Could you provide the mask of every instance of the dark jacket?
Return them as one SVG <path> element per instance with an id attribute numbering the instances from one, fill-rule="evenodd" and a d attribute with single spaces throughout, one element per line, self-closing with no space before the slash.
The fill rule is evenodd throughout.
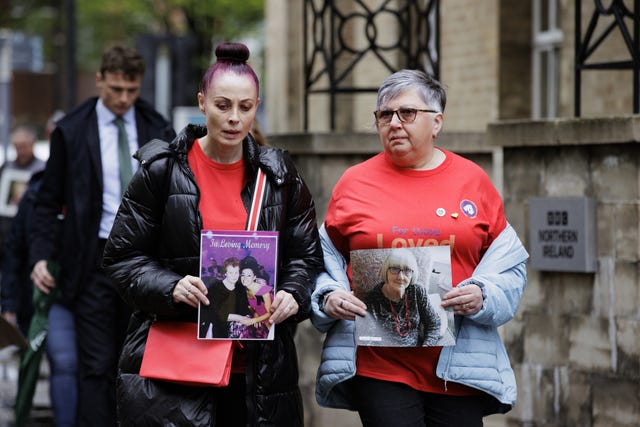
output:
<path id="1" fill-rule="evenodd" d="M 141 149 L 135 156 L 142 162 L 125 196 L 105 249 L 104 266 L 116 283 L 123 298 L 135 309 L 120 360 L 118 383 L 119 420 L 122 426 L 173 425 L 214 426 L 216 403 L 214 390 L 208 388 L 184 386 L 143 379 L 138 374 L 150 324 L 153 318 L 197 321 L 197 310 L 185 304 L 173 304 L 172 292 L 178 280 L 187 275 L 199 276 L 200 233 L 203 223 L 198 209 L 200 194 L 187 160 L 187 152 L 196 139 L 206 134 L 206 127 L 189 125 L 170 144 L 156 140 Z M 322 255 L 319 243 L 314 204 L 310 192 L 297 172 L 288 154 L 278 149 L 259 146 L 249 136 L 242 142 L 247 185 L 242 191 L 241 196 L 248 213 L 259 166 L 268 178 L 258 230 L 279 231 L 279 264 L 277 289 L 290 292 L 301 307 L 298 314 L 277 325 L 274 341 L 244 341 L 247 352 L 246 386 L 247 424 L 254 426 L 303 426 L 302 401 L 298 385 L 297 360 L 293 337 L 296 323 L 308 318 L 315 277 L 322 268 Z"/>
<path id="2" fill-rule="evenodd" d="M 98 236 L 102 210 L 103 180 L 100 142 L 96 111 L 97 98 L 91 98 L 66 115 L 58 122 L 50 141 L 50 154 L 38 195 L 31 234 L 30 259 L 31 267 L 38 261 L 51 259 L 53 253 L 60 253 L 60 274 L 57 280 L 65 301 L 69 302 L 74 300 L 89 273 L 95 266 L 98 255 Z M 135 104 L 136 121 L 139 145 L 142 145 L 154 138 L 173 138 L 175 133 L 169 123 L 146 102 L 138 98 Z M 55 247 L 52 224 L 64 207 L 66 216 L 60 241 L 61 248 Z"/>
<path id="3" fill-rule="evenodd" d="M 11 223 L 10 231 L 5 243 L 5 255 L 3 259 L 0 289 L 0 304 L 3 313 L 9 311 L 17 314 L 18 326 L 26 337 L 29 325 L 34 311 L 33 302 L 33 285 L 30 279 L 31 268 L 28 263 L 29 239 L 29 230 L 37 192 L 43 175 L 43 171 L 38 171 L 32 175 L 27 188 L 19 204 L 17 212 Z"/>

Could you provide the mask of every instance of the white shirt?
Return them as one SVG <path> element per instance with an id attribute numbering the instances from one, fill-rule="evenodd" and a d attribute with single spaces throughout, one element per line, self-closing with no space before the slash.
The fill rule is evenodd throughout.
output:
<path id="1" fill-rule="evenodd" d="M 102 165 L 103 185 L 103 209 L 99 233 L 100 238 L 107 238 L 113 225 L 114 220 L 121 201 L 121 190 L 119 172 L 118 145 L 118 129 L 114 121 L 116 115 L 106 108 L 101 99 L 99 99 L 96 106 Z M 138 149 L 138 140 L 135 116 L 135 110 L 132 106 L 123 116 L 131 155 Z M 131 157 L 132 170 L 135 174 L 138 166 L 137 161 Z"/>

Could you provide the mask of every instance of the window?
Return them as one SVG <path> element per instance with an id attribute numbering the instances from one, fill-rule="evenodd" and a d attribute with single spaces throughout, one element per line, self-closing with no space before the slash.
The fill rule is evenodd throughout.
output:
<path id="1" fill-rule="evenodd" d="M 559 0 L 533 0 L 533 33 L 532 74 L 533 78 L 532 99 L 532 114 L 534 119 L 553 118 L 557 116 L 559 99 L 559 65 L 560 47 L 563 37 L 560 27 L 560 15 Z"/>

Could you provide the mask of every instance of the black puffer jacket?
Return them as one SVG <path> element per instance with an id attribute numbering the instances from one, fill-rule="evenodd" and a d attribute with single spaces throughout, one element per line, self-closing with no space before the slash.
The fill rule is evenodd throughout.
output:
<path id="1" fill-rule="evenodd" d="M 197 276 L 199 272 L 199 243 L 202 220 L 198 209 L 199 191 L 187 161 L 187 152 L 196 139 L 206 134 L 205 126 L 188 125 L 172 143 L 156 140 L 145 145 L 135 156 L 142 163 L 125 195 L 105 249 L 104 267 L 118 285 L 122 297 L 135 309 L 120 359 L 118 381 L 118 416 L 122 426 L 214 426 L 216 406 L 215 389 L 191 387 L 143 379 L 138 374 L 150 324 L 153 318 L 181 319 L 196 322 L 197 310 L 187 305 L 173 302 L 172 291 L 178 280 L 187 275 Z M 248 426 L 303 426 L 302 401 L 298 385 L 298 371 L 293 336 L 296 324 L 309 316 L 310 298 L 316 276 L 322 267 L 322 252 L 319 244 L 314 204 L 308 189 L 297 172 L 291 159 L 283 150 L 259 146 L 248 136 L 242 144 L 248 185 L 242 191 L 242 199 L 248 212 L 258 166 L 267 175 L 267 185 L 258 230 L 279 231 L 279 265 L 277 289 L 290 292 L 301 307 L 298 314 L 277 326 L 274 341 L 244 341 L 247 352 L 247 388 Z"/>

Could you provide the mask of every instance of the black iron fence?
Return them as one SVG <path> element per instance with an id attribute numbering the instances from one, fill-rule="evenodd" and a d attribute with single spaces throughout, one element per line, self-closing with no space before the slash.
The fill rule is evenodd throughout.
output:
<path id="1" fill-rule="evenodd" d="M 305 0 L 304 13 L 304 56 L 305 60 L 304 129 L 308 131 L 310 95 L 323 94 L 328 95 L 329 127 L 335 131 L 337 98 L 339 94 L 349 94 L 377 92 L 378 87 L 360 86 L 352 74 L 365 58 L 375 58 L 375 63 L 391 72 L 404 68 L 422 69 L 438 79 L 439 73 L 439 0 L 381 0 L 374 6 L 362 0 L 343 1 L 337 0 Z M 388 25 L 393 25 L 394 31 L 386 31 Z"/>
<path id="2" fill-rule="evenodd" d="M 630 70 L 633 74 L 633 114 L 640 113 L 640 100 L 639 96 L 640 84 L 640 0 L 610 0 L 606 1 L 598 0 L 592 0 L 595 6 L 583 35 L 582 24 L 582 13 L 583 0 L 575 0 L 575 52 L 574 109 L 576 118 L 581 116 L 581 79 L 583 71 L 598 70 Z M 612 36 L 617 31 L 624 41 L 628 54 L 628 59 L 613 61 L 606 61 L 598 62 L 593 60 L 594 54 L 598 52 L 605 40 Z M 632 3 L 633 10 L 627 5 Z"/>

